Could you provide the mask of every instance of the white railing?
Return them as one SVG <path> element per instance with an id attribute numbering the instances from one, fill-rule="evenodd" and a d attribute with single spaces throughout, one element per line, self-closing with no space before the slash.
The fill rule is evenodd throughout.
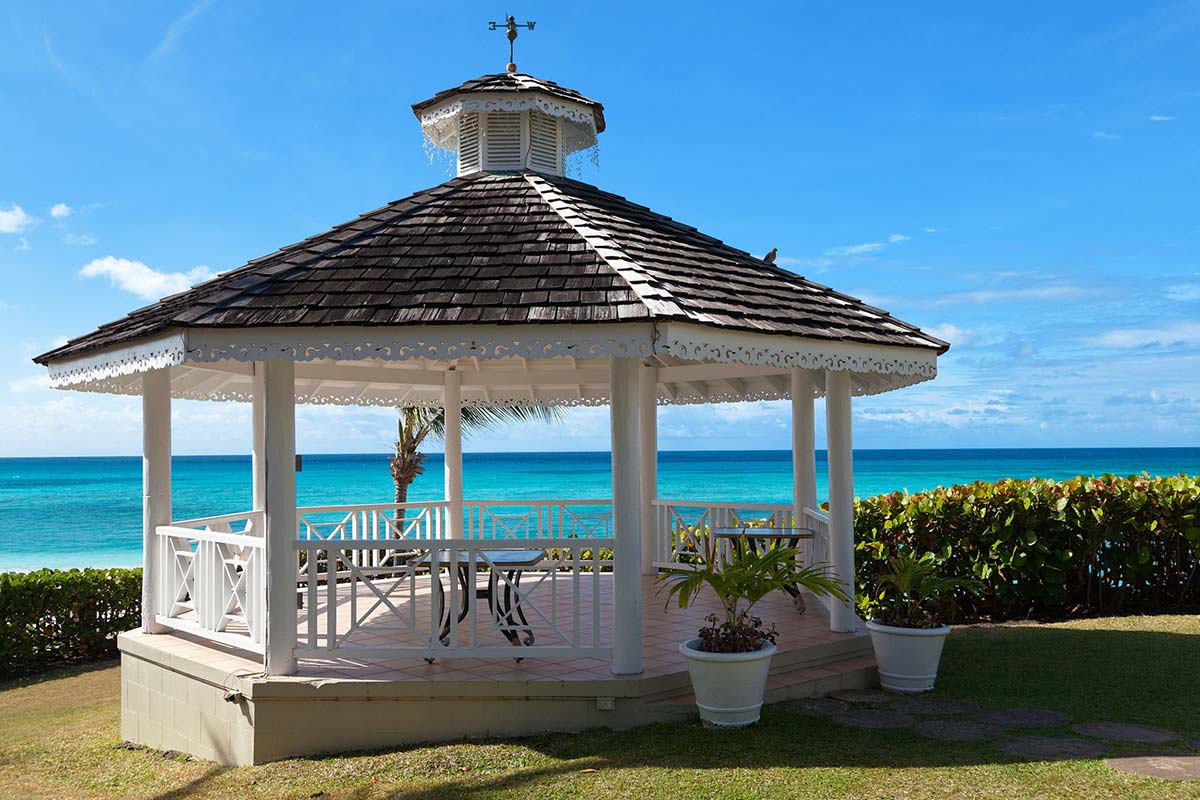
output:
<path id="1" fill-rule="evenodd" d="M 506 501 L 469 501 L 464 504 L 464 536 L 471 539 L 494 539 L 571 538 L 589 537 L 608 538 L 612 536 L 612 500 L 510 500 Z"/>
<path id="2" fill-rule="evenodd" d="M 814 532 L 814 538 L 806 543 L 806 548 L 804 554 L 805 564 L 831 564 L 830 539 L 830 518 L 827 512 L 815 509 L 803 508 L 801 526 L 809 528 Z M 828 611 L 834 600 L 830 595 L 820 594 L 817 598 Z"/>
<path id="3" fill-rule="evenodd" d="M 299 632 L 296 653 L 300 656 L 463 658 L 609 656 L 612 647 L 601 614 L 604 604 L 611 601 L 611 576 L 603 570 L 614 543 L 611 537 L 544 537 L 506 538 L 501 546 L 493 539 L 405 539 L 386 565 L 374 566 L 361 554 L 379 547 L 375 540 L 319 539 L 298 540 L 294 545 L 305 563 L 318 567 L 307 572 L 302 585 L 303 609 L 298 612 Z M 338 577 L 334 580 L 325 579 L 329 571 Z"/>
<path id="4" fill-rule="evenodd" d="M 788 504 L 717 503 L 691 501 L 655 500 L 654 505 L 655 533 L 654 566 L 660 568 L 673 568 L 696 562 L 706 551 L 712 531 L 716 528 L 755 525 L 770 527 L 797 527 L 794 523 L 793 507 Z M 807 556 L 805 548 L 800 546 L 801 555 Z"/>
<path id="5" fill-rule="evenodd" d="M 264 523 L 261 511 L 181 521 L 158 527 L 160 564 L 156 574 L 157 624 L 258 652 L 263 652 L 266 626 L 265 555 Z"/>

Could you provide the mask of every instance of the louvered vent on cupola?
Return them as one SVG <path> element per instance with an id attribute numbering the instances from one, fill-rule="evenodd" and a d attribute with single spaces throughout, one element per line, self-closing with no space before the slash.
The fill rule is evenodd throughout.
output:
<path id="1" fill-rule="evenodd" d="M 463 113 L 459 118 L 459 139 L 458 174 L 461 175 L 478 171 L 482 168 L 480 146 L 479 113 Z"/>
<path id="2" fill-rule="evenodd" d="M 508 172 L 526 169 L 553 175 L 563 175 L 565 171 L 561 120 L 536 110 L 515 112 L 493 111 L 461 114 L 458 120 L 458 175 L 481 171 Z"/>

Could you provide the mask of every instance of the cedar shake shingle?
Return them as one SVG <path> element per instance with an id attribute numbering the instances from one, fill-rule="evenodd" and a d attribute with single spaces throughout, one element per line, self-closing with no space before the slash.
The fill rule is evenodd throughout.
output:
<path id="1" fill-rule="evenodd" d="M 437 325 L 476 321 L 505 324 L 673 320 L 731 329 L 832 340 L 945 349 L 946 344 L 868 305 L 764 261 L 628 200 L 579 181 L 533 173 L 512 174 L 472 173 L 395 202 L 132 313 L 34 359 L 43 364 L 180 327 L 219 328 L 282 325 Z"/>

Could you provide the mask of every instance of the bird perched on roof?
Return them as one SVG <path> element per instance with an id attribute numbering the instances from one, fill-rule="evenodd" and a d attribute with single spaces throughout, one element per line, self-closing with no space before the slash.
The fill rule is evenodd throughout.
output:
<path id="1" fill-rule="evenodd" d="M 773 248 L 761 259 L 767 263 L 774 263 L 777 255 L 777 248 Z"/>

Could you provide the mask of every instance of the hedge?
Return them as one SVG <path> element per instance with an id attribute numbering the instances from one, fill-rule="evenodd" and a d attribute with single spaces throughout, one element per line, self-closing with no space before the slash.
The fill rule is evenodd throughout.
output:
<path id="1" fill-rule="evenodd" d="M 961 595 L 939 609 L 943 621 L 950 623 L 1177 610 L 1200 605 L 1197 567 L 1200 556 L 1200 478 L 1184 475 L 1164 477 L 1106 475 L 1061 481 L 1038 479 L 959 485 L 918 494 L 895 492 L 856 502 L 856 568 L 860 613 L 870 619 L 880 590 L 875 580 L 887 557 L 901 548 L 933 553 L 944 575 L 973 576 L 985 584 L 978 596 Z"/>
<path id="2" fill-rule="evenodd" d="M 45 569 L 27 573 L 0 573 L 0 679 L 65 664 L 116 657 L 116 635 L 140 625 L 141 591 L 141 569 L 91 569 L 62 571 Z"/>

